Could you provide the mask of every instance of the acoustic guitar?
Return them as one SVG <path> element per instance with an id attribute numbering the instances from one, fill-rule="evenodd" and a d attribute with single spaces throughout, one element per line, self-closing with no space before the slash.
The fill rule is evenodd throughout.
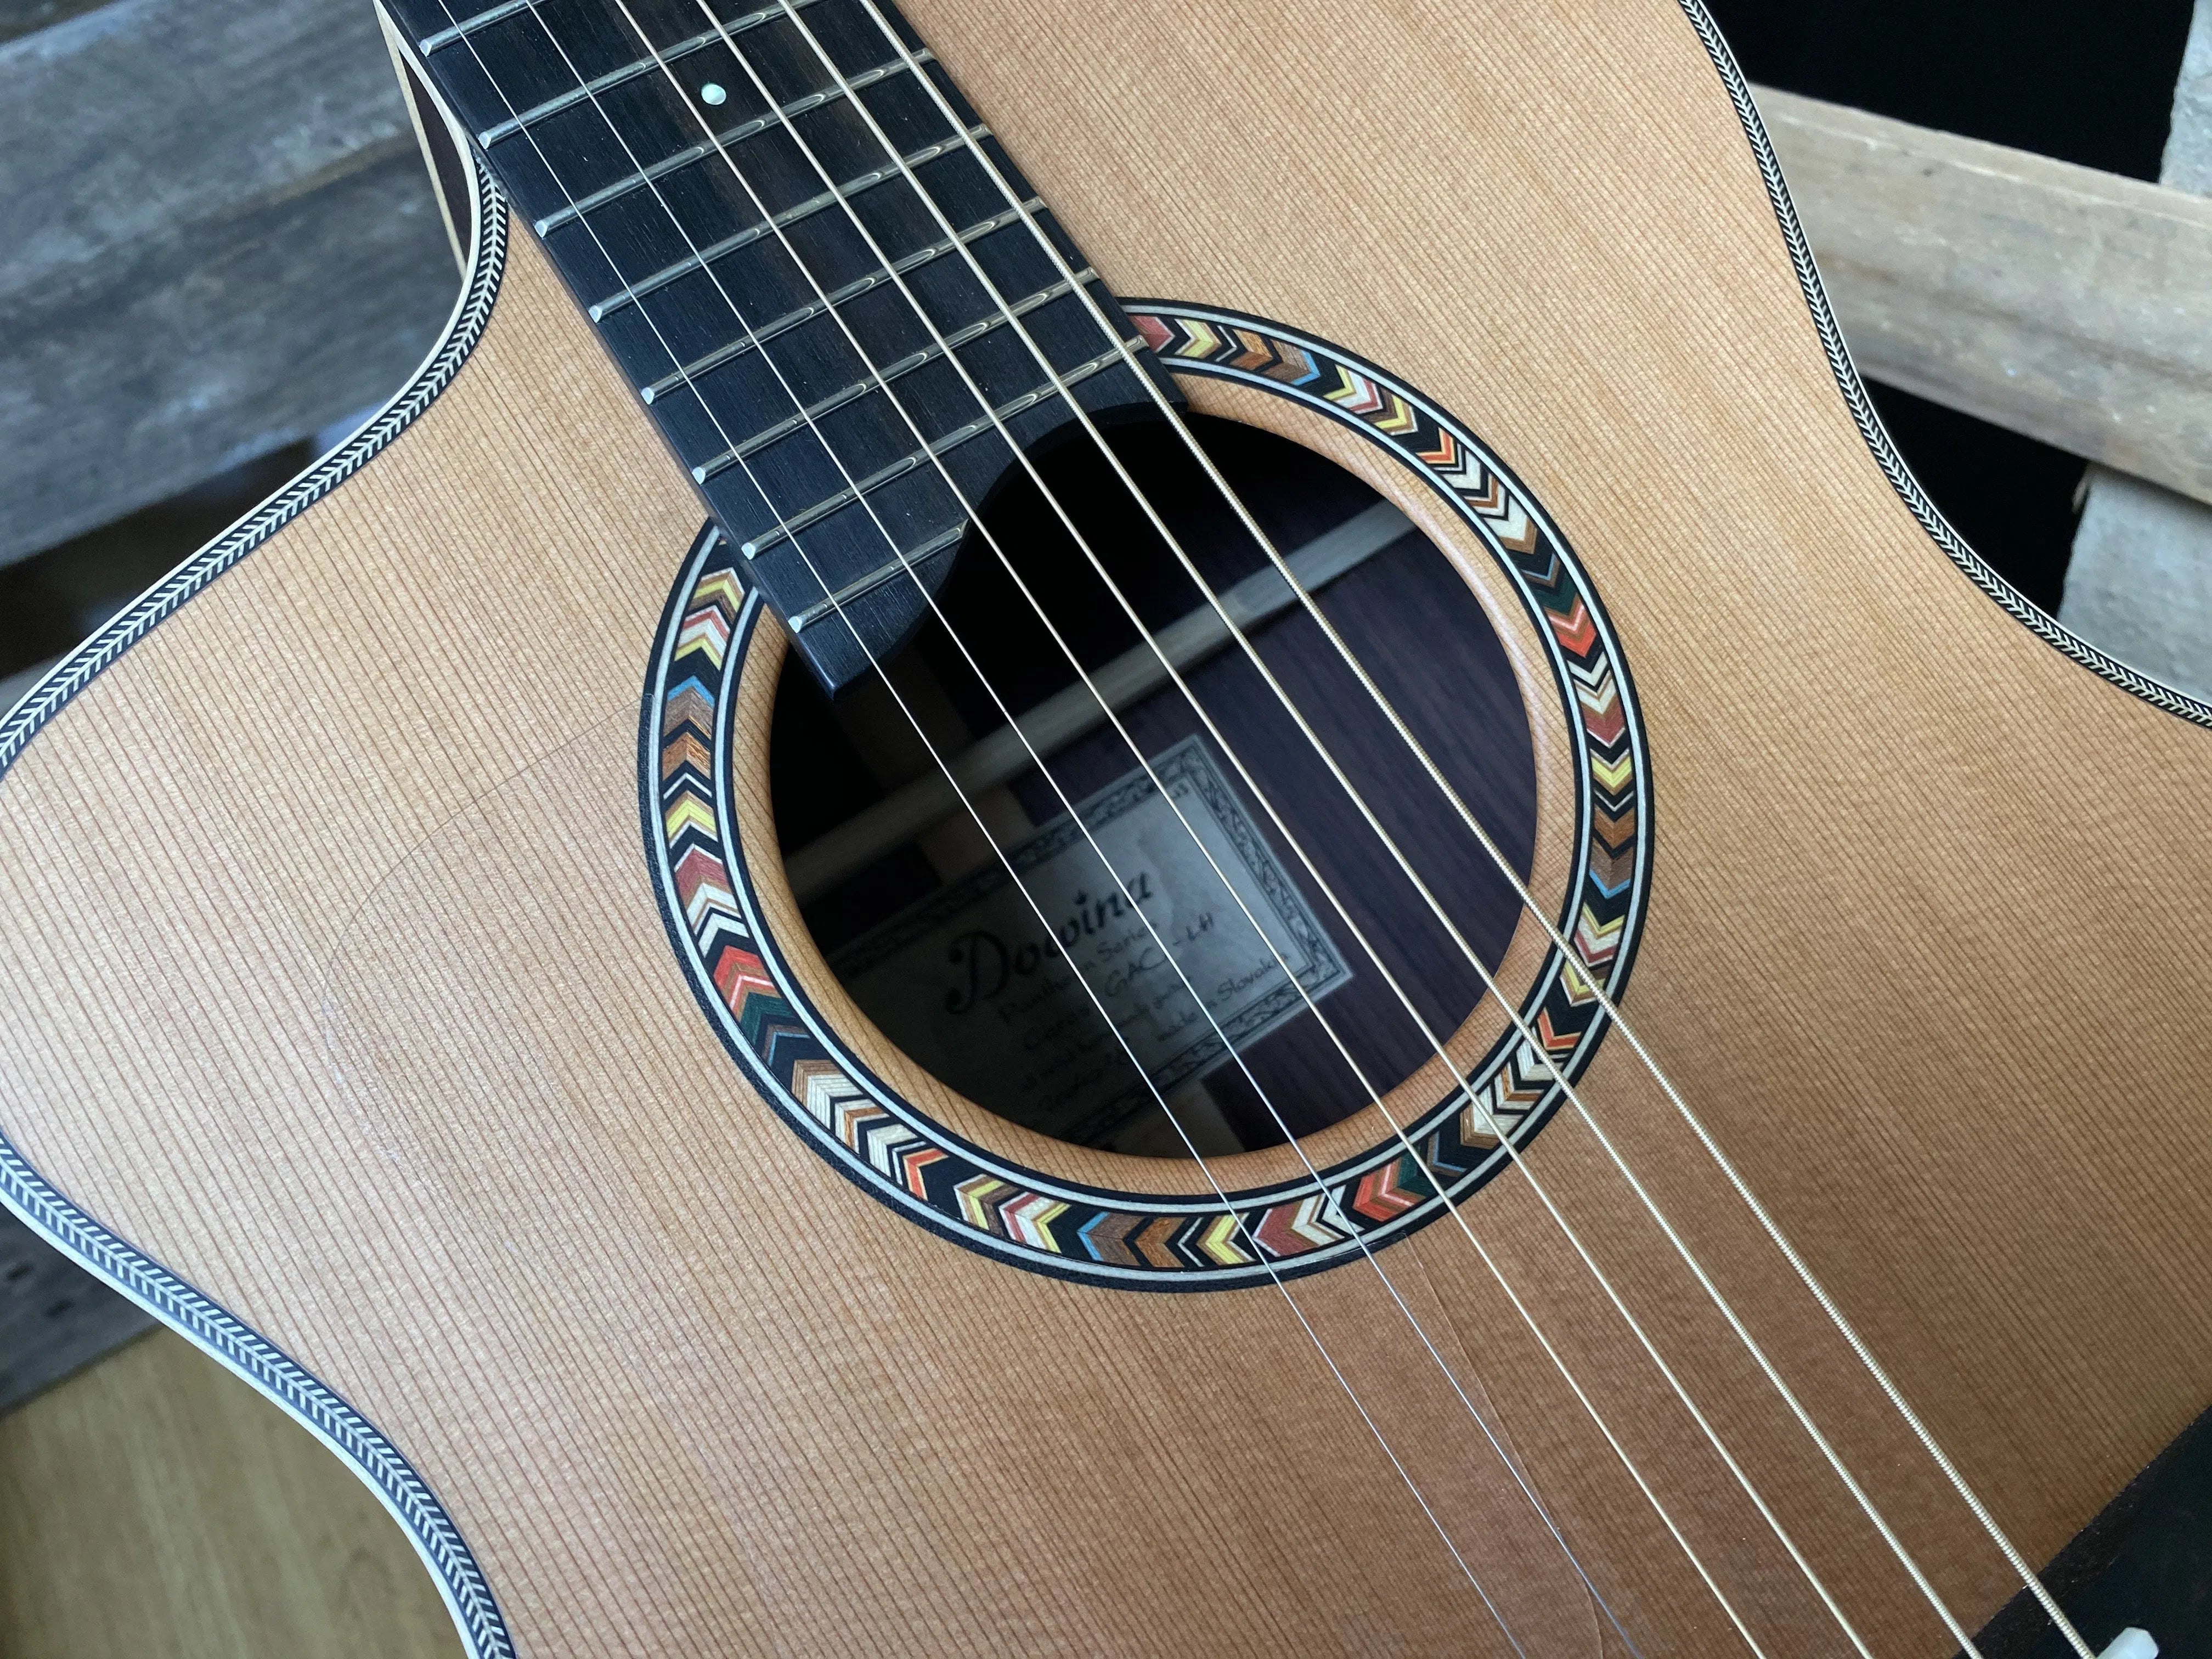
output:
<path id="1" fill-rule="evenodd" d="M 2057 1609 L 2037 1573 L 2212 1396 L 2212 843 L 2203 832 L 2212 713 L 2102 657 L 2024 604 L 1942 524 L 1883 435 L 1838 335 L 1744 83 L 1698 0 L 1308 9 L 1113 0 L 390 0 L 389 23 L 459 142 L 472 250 L 459 307 L 422 370 L 357 437 L 169 576 L 55 672 L 0 729 L 0 1119 L 9 1206 L 308 1423 L 393 1509 L 478 1655 L 839 1653 L 1936 1656 L 2021 1651 Z M 2060 1626 L 2064 1651 L 2144 1655 L 2158 1636 Z"/>

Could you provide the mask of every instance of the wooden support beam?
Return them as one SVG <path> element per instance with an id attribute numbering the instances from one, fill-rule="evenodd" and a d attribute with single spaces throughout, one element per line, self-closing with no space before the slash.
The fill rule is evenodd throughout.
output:
<path id="1" fill-rule="evenodd" d="M 2058 617 L 2069 627 L 2122 660 L 2201 700 L 2212 701 L 2212 507 L 2105 468 L 2090 468 Z M 2197 0 L 2179 81 L 2161 168 L 2160 183 L 2201 194 L 2212 193 L 2212 0 Z"/>
<path id="2" fill-rule="evenodd" d="M 2212 199 L 1768 88 L 1755 93 L 1850 350 L 1864 374 L 2206 501 L 2212 501 Z"/>
<path id="3" fill-rule="evenodd" d="M 117 0 L 0 44 L 0 564 L 57 543 L 377 402 L 407 377 L 444 321 L 458 285 L 438 206 L 368 0 Z"/>

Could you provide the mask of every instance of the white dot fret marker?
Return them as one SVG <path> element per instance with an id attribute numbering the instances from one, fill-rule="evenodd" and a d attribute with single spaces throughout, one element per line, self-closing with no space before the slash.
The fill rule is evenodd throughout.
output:
<path id="1" fill-rule="evenodd" d="M 710 106 L 720 106 L 726 101 L 727 94 L 724 88 L 718 83 L 708 82 L 701 88 L 700 95 L 702 101 Z"/>

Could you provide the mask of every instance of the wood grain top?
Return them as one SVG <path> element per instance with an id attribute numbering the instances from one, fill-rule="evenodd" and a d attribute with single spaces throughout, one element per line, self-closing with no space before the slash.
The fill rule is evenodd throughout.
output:
<path id="1" fill-rule="evenodd" d="M 0 1129 L 58 1188 L 324 1377 L 413 1461 L 461 1528 L 524 1651 L 1261 1651 L 1308 1641 L 1372 1652 L 1507 1650 L 1275 1291 L 1136 1297 L 1018 1273 L 936 1240 L 852 1188 L 762 1107 L 690 1001 L 639 856 L 637 700 L 650 638 L 699 510 L 538 255 L 518 243 L 489 328 L 452 387 L 380 458 L 183 607 L 63 709 L 0 785 L 0 965 L 23 1012 L 0 1033 Z M 1645 708 L 1658 805 L 1656 894 L 1626 1012 L 2031 1557 L 2046 1557 L 2205 1403 L 2205 1017 L 2212 968 L 2168 942 L 2201 933 L 2212 854 L 2190 832 L 2209 737 L 2061 655 L 1977 589 L 1899 500 L 1839 395 L 1735 112 L 1686 16 L 1669 3 L 1484 9 L 1443 31 L 1429 9 L 1377 3 L 1342 17 L 1155 5 L 929 3 L 913 17 L 1122 295 L 1189 297 L 1282 319 L 1385 365 L 1473 426 L 1547 502 L 1605 596 Z M 1453 1224 L 1441 1223 L 1377 1258 L 1646 1653 L 1724 1650 L 1729 1627 Z M 1583 1092 L 1972 1627 L 2014 1587 L 1617 1040 Z M 1949 1644 L 1573 1119 L 1562 1115 L 1530 1160 L 1877 1651 L 1945 1653 Z M 1845 1651 L 1807 1589 L 1516 1177 L 1486 1188 L 1468 1217 L 1744 1616 L 1779 1652 Z M 1601 1615 L 1364 1267 L 1301 1280 L 1297 1301 L 1534 1653 L 1621 1651 Z"/>

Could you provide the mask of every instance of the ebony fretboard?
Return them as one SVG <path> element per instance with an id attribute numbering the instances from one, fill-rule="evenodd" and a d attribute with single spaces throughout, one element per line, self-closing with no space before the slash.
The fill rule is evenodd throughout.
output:
<path id="1" fill-rule="evenodd" d="M 1159 374 L 1103 285 L 918 40 L 886 5 L 894 42 L 857 0 L 715 0 L 712 18 L 696 0 L 511 0 L 489 6 L 389 0 L 396 19 L 621 364 L 810 664 L 833 690 L 896 648 L 927 610 L 910 570 L 934 591 L 950 568 L 969 514 L 1012 459 L 994 416 L 1025 447 L 1073 416 L 1022 336 L 1025 330 L 1075 398 L 1092 411 L 1151 400 L 1121 343 L 1135 347 L 1145 374 Z M 1101 328 L 1039 240 L 1037 223 L 1121 338 Z M 966 143 L 971 134 L 1013 191 L 1015 203 Z M 998 289 L 995 300 L 961 256 L 964 246 Z M 978 398 L 946 360 L 948 347 L 983 393 Z M 952 118 L 931 98 L 923 74 L 945 94 Z M 853 102 L 860 101 L 890 143 L 880 141 Z"/>

